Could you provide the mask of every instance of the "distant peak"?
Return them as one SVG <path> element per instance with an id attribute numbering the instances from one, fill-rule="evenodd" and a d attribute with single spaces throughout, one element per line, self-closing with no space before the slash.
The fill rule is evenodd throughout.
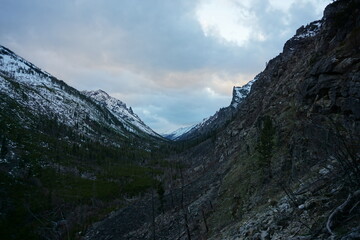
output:
<path id="1" fill-rule="evenodd" d="M 102 95 L 107 97 L 110 98 L 109 94 L 103 90 L 99 89 L 98 90 L 88 91 L 83 91 L 92 95 Z"/>
<path id="2" fill-rule="evenodd" d="M 100 93 L 108 95 L 104 90 L 100 89 L 96 90 L 95 89 L 94 93 Z"/>
<path id="3" fill-rule="evenodd" d="M 121 122 L 123 123 L 126 129 L 132 132 L 138 132 L 139 130 L 153 136 L 159 137 L 160 136 L 149 127 L 140 119 L 138 115 L 134 113 L 133 109 L 130 107 L 128 108 L 125 103 L 118 99 L 109 95 L 108 93 L 100 89 L 96 90 L 88 91 L 82 91 L 85 95 L 91 98 L 105 107 Z"/>
<path id="4" fill-rule="evenodd" d="M 237 107 L 239 103 L 243 101 L 243 100 L 250 92 L 252 84 L 257 80 L 257 77 L 255 77 L 255 78 L 246 84 L 240 87 L 236 86 L 233 87 L 233 97 L 230 106 L 234 107 L 235 108 Z"/>

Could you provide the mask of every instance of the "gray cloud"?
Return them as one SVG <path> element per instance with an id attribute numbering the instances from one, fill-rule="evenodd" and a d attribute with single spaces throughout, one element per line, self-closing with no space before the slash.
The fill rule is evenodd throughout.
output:
<path id="1" fill-rule="evenodd" d="M 270 0 L 252 0 L 250 10 L 256 17 L 256 22 L 248 23 L 254 31 L 263 33 L 266 37 L 265 42 L 253 38 L 243 47 L 216 37 L 205 36 L 195 12 L 200 1 L 182 0 L 177 1 L 157 0 L 146 1 L 138 0 L 34 0 L 24 1 L 2 0 L 2 13 L 0 17 L 0 44 L 5 45 L 42 68 L 81 90 L 101 88 L 124 101 L 135 109 L 145 122 L 156 130 L 161 131 L 196 122 L 214 113 L 220 107 L 230 104 L 232 85 L 243 85 L 264 68 L 265 62 L 274 57 L 280 52 L 285 41 L 294 34 L 298 27 L 320 17 L 314 6 L 321 0 L 296 1 L 287 11 L 271 8 Z"/>

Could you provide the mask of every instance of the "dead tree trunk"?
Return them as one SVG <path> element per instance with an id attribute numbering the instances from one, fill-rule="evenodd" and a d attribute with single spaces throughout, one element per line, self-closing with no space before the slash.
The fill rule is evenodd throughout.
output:
<path id="1" fill-rule="evenodd" d="M 205 227 L 206 231 L 206 234 L 209 230 L 206 219 L 205 213 L 203 209 L 202 210 L 202 215 Z"/>
<path id="2" fill-rule="evenodd" d="M 187 209 L 185 208 L 184 199 L 184 180 L 182 170 L 180 167 L 181 184 L 181 206 L 184 216 L 185 226 L 188 239 L 189 240 L 191 240 L 191 236 L 189 227 L 188 220 Z"/>

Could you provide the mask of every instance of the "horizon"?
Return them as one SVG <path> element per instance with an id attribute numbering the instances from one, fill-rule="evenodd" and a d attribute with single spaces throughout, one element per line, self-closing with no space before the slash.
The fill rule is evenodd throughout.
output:
<path id="1" fill-rule="evenodd" d="M 4 12 L 1 16 L 0 44 L 10 49 L 42 69 L 81 91 L 102 89 L 110 95 L 126 103 L 149 126 L 159 134 L 174 131 L 181 127 L 191 126 L 212 115 L 222 107 L 228 106 L 231 101 L 233 86 L 242 86 L 252 79 L 265 68 L 265 63 L 280 53 L 287 39 L 291 38 L 299 27 L 321 18 L 325 6 L 329 4 L 331 0 L 308 0 L 283 2 L 278 0 L 256 1 L 217 0 L 179 1 L 170 3 L 166 1 L 150 1 L 138 3 L 134 1 L 111 1 L 103 2 L 95 1 L 69 0 L 60 2 L 39 0 L 16 2 L 5 0 L 2 4 Z"/>

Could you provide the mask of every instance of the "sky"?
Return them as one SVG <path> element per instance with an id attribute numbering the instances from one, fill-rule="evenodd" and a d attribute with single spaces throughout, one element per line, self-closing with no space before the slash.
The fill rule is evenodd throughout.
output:
<path id="1" fill-rule="evenodd" d="M 332 0 L 60 0 L 0 0 L 1 11 L 0 20 L 0 44 L 8 48 L 59 79 L 80 90 L 94 90 L 101 89 L 131 106 L 144 122 L 159 133 L 169 132 L 178 128 L 194 124 L 214 114 L 217 110 L 230 104 L 233 86 L 243 86 L 265 68 L 265 64 L 280 53 L 285 42 L 294 35 L 298 28 L 321 18 L 325 7 Z"/>

